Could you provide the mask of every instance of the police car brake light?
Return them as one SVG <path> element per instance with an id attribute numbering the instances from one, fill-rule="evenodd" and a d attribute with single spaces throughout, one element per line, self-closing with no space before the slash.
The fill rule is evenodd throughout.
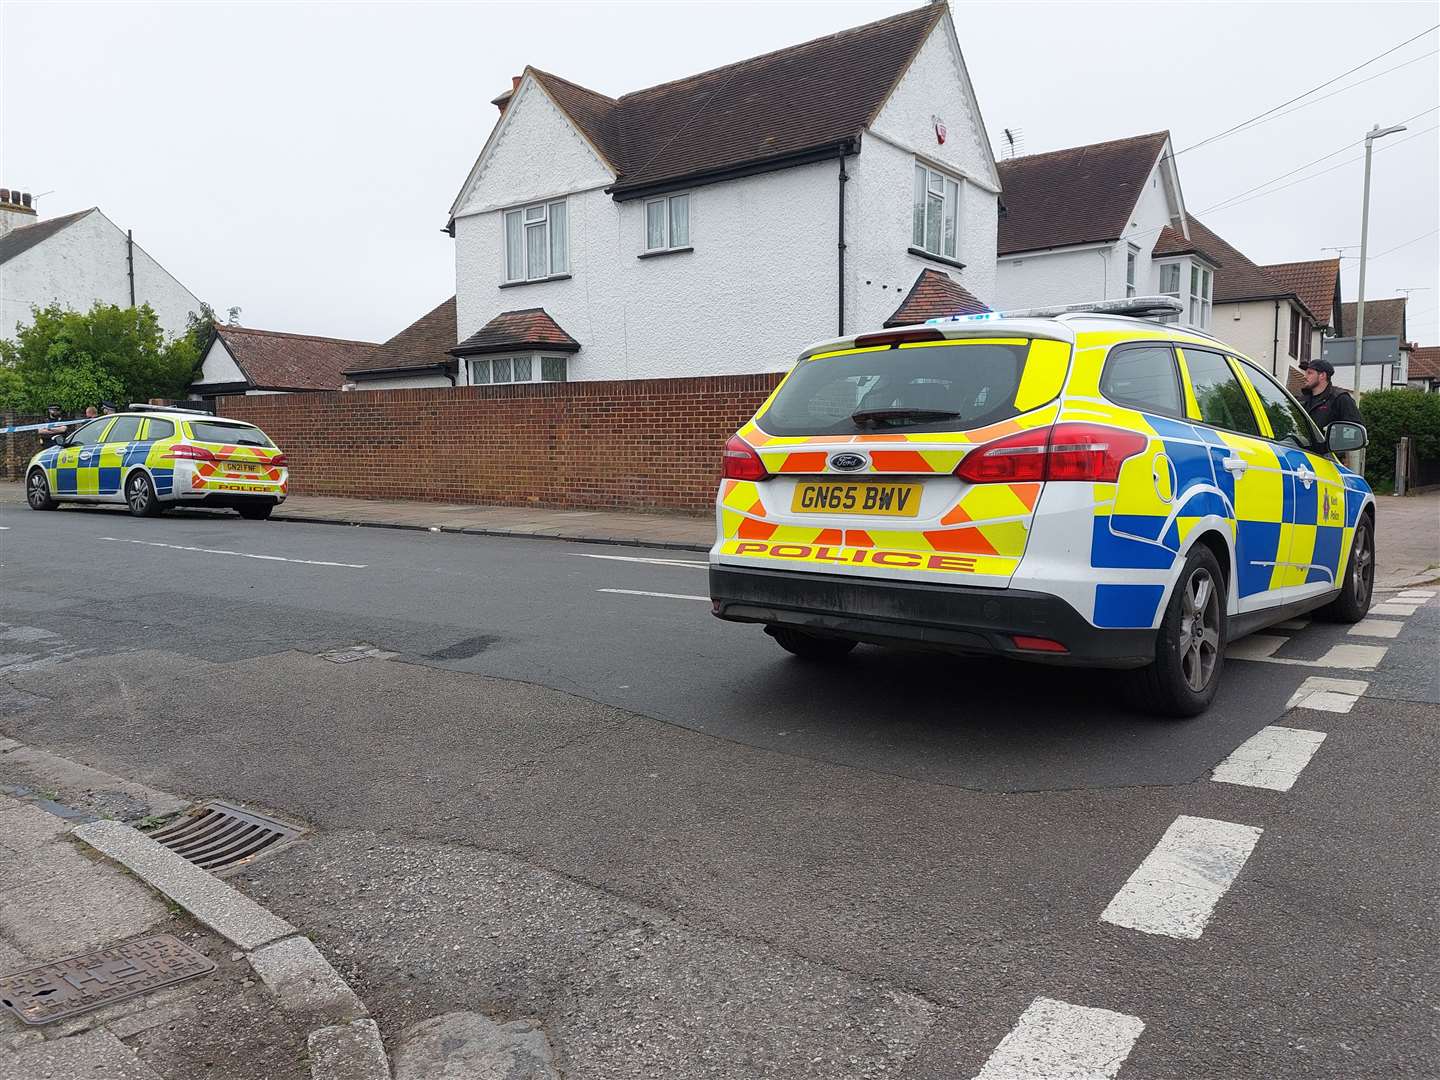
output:
<path id="1" fill-rule="evenodd" d="M 269 459 L 265 464 L 270 467 L 284 467 L 288 465 L 288 460 L 286 455 L 282 452 Z"/>
<path id="2" fill-rule="evenodd" d="M 855 348 L 891 347 L 911 342 L 944 340 L 944 334 L 938 330 L 912 327 L 898 330 L 861 335 L 855 339 Z"/>
<path id="3" fill-rule="evenodd" d="M 203 447 L 181 444 L 172 447 L 163 454 L 163 458 L 209 462 L 218 462 L 218 458 L 213 452 Z"/>
<path id="4" fill-rule="evenodd" d="M 954 472 L 958 478 L 970 483 L 995 483 L 1061 481 L 1116 482 L 1123 461 L 1145 449 L 1149 441 L 1143 434 L 1096 424 L 1070 422 L 1021 432 L 984 445 L 966 455 Z"/>
<path id="5" fill-rule="evenodd" d="M 743 439 L 736 435 L 727 440 L 723 454 L 723 478 L 728 479 L 751 481 L 759 481 L 768 479 L 770 475 L 758 453 Z"/>

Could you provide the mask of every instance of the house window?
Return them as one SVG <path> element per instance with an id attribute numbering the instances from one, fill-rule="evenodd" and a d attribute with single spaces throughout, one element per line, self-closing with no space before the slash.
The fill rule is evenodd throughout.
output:
<path id="1" fill-rule="evenodd" d="M 567 356 L 543 356 L 536 354 L 520 354 L 516 356 L 473 358 L 469 361 L 470 381 L 471 385 L 494 385 L 539 382 L 567 382 Z"/>
<path id="2" fill-rule="evenodd" d="M 646 251 L 672 250 L 689 247 L 689 228 L 688 195 L 675 195 L 649 201 L 645 204 L 646 224 Z"/>
<path id="3" fill-rule="evenodd" d="M 958 221 L 959 184 L 957 180 L 917 163 L 915 170 L 912 234 L 912 246 L 942 257 L 956 259 Z"/>
<path id="4" fill-rule="evenodd" d="M 1182 271 L 1180 263 L 1169 263 L 1159 266 L 1159 292 L 1163 295 L 1172 297 L 1179 301 L 1181 300 L 1181 287 Z M 1165 323 L 1173 323 L 1178 321 L 1178 315 L 1166 315 L 1159 320 Z"/>
<path id="5" fill-rule="evenodd" d="M 1212 301 L 1212 283 L 1213 275 L 1211 270 L 1192 264 L 1190 273 L 1189 324 L 1200 329 L 1208 328 L 1210 324 Z"/>
<path id="6" fill-rule="evenodd" d="M 540 279 L 568 273 L 567 203 L 563 200 L 507 211 L 504 215 L 506 250 L 505 255 L 505 279 L 510 282 Z"/>
<path id="7" fill-rule="evenodd" d="M 1136 286 L 1138 255 L 1138 248 L 1130 244 L 1127 251 L 1126 264 L 1126 297 L 1134 297 L 1137 292 Z"/>
<path id="8" fill-rule="evenodd" d="M 1300 324 L 1300 315 L 1295 309 L 1290 308 L 1289 340 L 1288 353 L 1290 357 L 1297 358 L 1299 354 Z"/>
<path id="9" fill-rule="evenodd" d="M 1300 359 L 1306 361 L 1311 360 L 1312 348 L 1313 326 L 1308 318 L 1302 320 L 1301 339 L 1301 346 Z"/>

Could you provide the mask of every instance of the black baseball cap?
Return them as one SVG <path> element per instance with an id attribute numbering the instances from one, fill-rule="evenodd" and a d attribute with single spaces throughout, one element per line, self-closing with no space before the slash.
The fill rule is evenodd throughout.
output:
<path id="1" fill-rule="evenodd" d="M 1334 376 L 1334 368 L 1331 362 L 1323 358 L 1319 358 L 1303 361 L 1298 365 L 1302 370 L 1314 370 L 1330 376 Z"/>

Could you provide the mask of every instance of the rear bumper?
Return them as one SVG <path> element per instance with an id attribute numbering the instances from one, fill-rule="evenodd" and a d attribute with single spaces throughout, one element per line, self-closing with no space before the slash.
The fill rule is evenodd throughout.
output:
<path id="1" fill-rule="evenodd" d="M 1064 599 L 1041 592 L 865 579 L 801 572 L 711 565 L 709 573 L 713 613 L 723 620 L 793 627 L 881 644 L 922 646 L 957 652 L 996 654 L 1055 664 L 1124 668 L 1143 666 L 1154 660 L 1155 630 L 1097 629 Z M 1065 645 L 1065 653 L 1023 650 L 1015 645 L 1013 635 L 1047 638 Z"/>

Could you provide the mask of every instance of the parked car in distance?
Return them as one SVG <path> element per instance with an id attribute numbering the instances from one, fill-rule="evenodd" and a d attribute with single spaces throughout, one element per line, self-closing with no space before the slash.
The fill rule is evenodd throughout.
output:
<path id="1" fill-rule="evenodd" d="M 128 411 L 100 417 L 67 431 L 57 444 L 35 454 L 26 467 L 26 497 L 33 510 L 53 510 L 60 502 L 125 503 L 133 515 L 146 518 L 174 505 L 231 507 L 246 519 L 265 519 L 286 496 L 288 483 L 287 459 L 263 431 L 253 425 L 178 408 L 132 405 Z"/>
<path id="2" fill-rule="evenodd" d="M 1352 623 L 1370 606 L 1374 572 L 1374 498 L 1366 482 L 1334 457 L 1365 445 L 1363 426 L 1337 422 L 1323 434 L 1272 375 L 1212 337 L 1158 320 L 1179 308 L 1173 298 L 1153 297 L 949 319 L 844 338 L 808 348 L 772 396 L 725 447 L 709 573 L 713 613 L 721 619 L 762 624 L 781 646 L 802 658 L 839 660 L 860 642 L 928 647 L 1054 663 L 1131 669 L 1135 693 L 1149 712 L 1193 716 L 1207 708 L 1219 687 L 1227 641 L 1313 609 Z"/>

